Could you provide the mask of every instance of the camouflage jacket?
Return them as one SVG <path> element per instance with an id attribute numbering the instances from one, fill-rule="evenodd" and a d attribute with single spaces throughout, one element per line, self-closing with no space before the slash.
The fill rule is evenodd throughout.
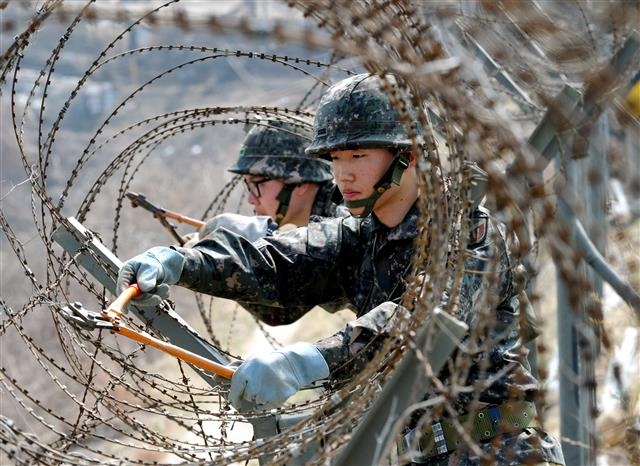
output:
<path id="1" fill-rule="evenodd" d="M 349 301 L 355 308 L 358 317 L 337 333 L 315 343 L 329 364 L 333 381 L 347 378 L 372 356 L 388 333 L 405 287 L 404 280 L 409 272 L 419 220 L 419 208 L 415 204 L 401 224 L 388 229 L 372 215 L 362 219 L 352 217 L 325 219 L 282 234 L 250 242 L 229 232 L 216 232 L 190 250 L 178 249 L 187 257 L 179 284 L 201 292 L 236 300 L 271 306 L 279 311 L 283 322 L 288 321 L 288 309 L 335 301 Z M 453 365 L 466 359 L 464 379 L 455 381 L 459 385 L 481 388 L 479 393 L 473 390 L 459 392 L 456 408 L 462 413 L 476 395 L 481 402 L 498 405 L 509 399 L 533 399 L 538 383 L 530 372 L 521 340 L 519 298 L 501 225 L 493 221 L 486 210 L 478 207 L 471 216 L 470 239 L 465 255 L 464 272 L 455 303 L 450 303 L 451 289 L 442 296 L 442 305 L 471 327 L 464 346 L 472 349 L 457 355 L 439 376 L 445 384 L 450 381 Z M 528 444 L 544 438 L 541 458 L 562 464 L 562 454 L 556 441 L 543 432 L 534 435 L 535 440 L 528 440 L 533 433 L 526 431 L 527 440 L 515 449 L 525 453 Z"/>
<path id="2" fill-rule="evenodd" d="M 392 229 L 386 228 L 374 218 L 360 219 L 352 217 L 327 218 L 312 222 L 307 226 L 257 240 L 253 243 L 227 230 L 214 231 L 191 249 L 177 248 L 186 258 L 179 284 L 197 291 L 244 302 L 281 308 L 284 322 L 288 308 L 303 305 L 309 306 L 325 302 L 350 301 L 361 316 L 380 303 L 401 297 L 403 288 L 397 278 L 406 274 L 417 229 L 419 211 L 415 206 L 401 225 Z"/>
<path id="3" fill-rule="evenodd" d="M 279 225 L 268 216 L 242 216 L 238 214 L 222 214 L 215 217 L 200 229 L 200 236 L 184 247 L 192 247 L 216 229 L 224 228 L 253 242 L 260 238 L 278 235 L 295 228 L 294 224 Z M 315 305 L 319 305 L 327 312 L 336 312 L 349 306 L 347 300 L 337 299 L 330 302 L 296 305 L 291 304 L 285 309 L 272 303 L 258 303 L 237 299 L 238 304 L 264 323 L 274 326 L 289 324 L 296 321 L 312 309 Z M 342 200 L 334 182 L 329 181 L 319 184 L 319 189 L 314 200 L 309 223 L 319 222 L 331 217 L 347 217 L 351 215 L 345 206 L 336 203 Z"/>
<path id="4" fill-rule="evenodd" d="M 388 332 L 388 325 L 395 306 L 386 303 L 398 303 L 404 291 L 404 279 L 409 272 L 412 257 L 415 253 L 413 243 L 418 231 L 419 209 L 415 204 L 400 225 L 388 229 L 372 215 L 364 219 L 351 217 L 322 219 L 307 226 L 251 242 L 227 230 L 215 231 L 191 249 L 177 248 L 187 257 L 179 284 L 193 290 L 235 300 L 255 307 L 257 314 L 264 305 L 263 315 L 257 315 L 269 324 L 283 324 L 293 322 L 307 309 L 322 303 L 351 303 L 359 317 L 341 331 L 316 343 L 336 378 L 348 377 L 369 355 L 359 351 L 365 347 L 374 352 Z M 530 399 L 538 384 L 527 368 L 526 354 L 522 350 L 520 342 L 518 297 L 513 285 L 511 267 L 502 234 L 486 212 L 480 208 L 471 216 L 474 224 L 455 316 L 475 329 L 480 319 L 487 320 L 486 300 L 477 299 L 490 291 L 494 305 L 489 313 L 494 326 L 483 333 L 496 344 L 479 350 L 474 357 L 475 362 L 489 358 L 491 366 L 481 370 L 474 364 L 469 374 L 469 383 L 479 378 L 488 379 L 501 370 L 503 374 L 482 392 L 481 401 L 497 403 L 514 391 Z M 486 271 L 491 256 L 499 258 L 497 279 L 488 284 Z M 465 404 L 464 398 L 472 396 L 461 394 L 461 407 Z"/>

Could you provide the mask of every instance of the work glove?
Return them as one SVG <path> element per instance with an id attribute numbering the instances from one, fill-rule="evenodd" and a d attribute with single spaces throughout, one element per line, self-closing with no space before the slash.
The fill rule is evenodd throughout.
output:
<path id="1" fill-rule="evenodd" d="M 177 283 L 181 275 L 185 259 L 183 255 L 177 251 L 168 247 L 154 247 L 141 254 L 134 257 L 125 262 L 119 272 L 116 287 L 118 294 L 132 284 L 137 283 L 142 293 L 131 301 L 136 305 L 142 307 L 154 307 L 169 297 L 169 285 Z"/>
<path id="2" fill-rule="evenodd" d="M 317 380 L 328 377 L 329 373 L 328 365 L 319 350 L 311 343 L 299 342 L 277 351 L 255 355 L 245 360 L 238 368 L 232 377 L 229 395 L 229 399 L 232 405 L 240 411 L 263 409 L 268 409 L 280 406 L 291 396 L 303 387 L 308 385 Z"/>
<path id="3" fill-rule="evenodd" d="M 252 242 L 260 238 L 271 235 L 279 226 L 268 216 L 248 216 L 232 213 L 222 213 L 211 218 L 196 232 L 190 233 L 182 237 L 185 242 L 182 247 L 192 247 L 201 240 L 219 228 L 223 228 L 247 239 Z"/>
<path id="4" fill-rule="evenodd" d="M 248 216 L 232 213 L 224 213 L 215 216 L 207 221 L 204 226 L 199 229 L 199 238 L 202 239 L 217 229 L 224 228 L 233 232 L 247 239 L 252 242 L 270 234 L 277 228 L 277 224 L 268 216 Z"/>

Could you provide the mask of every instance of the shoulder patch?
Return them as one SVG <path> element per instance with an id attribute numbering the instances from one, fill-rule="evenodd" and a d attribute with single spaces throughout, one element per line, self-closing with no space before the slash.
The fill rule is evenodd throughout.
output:
<path id="1" fill-rule="evenodd" d="M 487 236 L 488 228 L 488 218 L 484 217 L 476 217 L 471 219 L 472 223 L 470 231 L 469 246 L 476 245 L 485 241 Z"/>

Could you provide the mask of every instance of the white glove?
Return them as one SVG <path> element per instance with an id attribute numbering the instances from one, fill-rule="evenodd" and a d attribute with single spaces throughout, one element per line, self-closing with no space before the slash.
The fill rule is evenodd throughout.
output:
<path id="1" fill-rule="evenodd" d="M 119 272 L 116 286 L 118 294 L 132 284 L 138 283 L 142 294 L 133 300 L 134 304 L 144 307 L 158 306 L 162 300 L 169 297 L 169 285 L 177 283 L 180 278 L 184 264 L 184 256 L 177 251 L 168 247 L 155 247 L 125 262 Z"/>
<path id="2" fill-rule="evenodd" d="M 252 242 L 271 233 L 277 228 L 277 224 L 268 216 L 248 216 L 232 213 L 224 213 L 215 216 L 207 221 L 204 226 L 199 229 L 199 239 L 203 239 L 214 230 L 220 228 L 224 228 L 237 234 L 247 239 Z"/>
<path id="3" fill-rule="evenodd" d="M 234 407 L 241 411 L 252 409 L 268 409 L 282 405 L 291 396 L 303 387 L 308 385 L 317 380 L 328 377 L 329 373 L 328 365 L 319 350 L 311 343 L 299 342 L 277 351 L 252 356 L 243 362 L 232 376 L 229 398 Z"/>

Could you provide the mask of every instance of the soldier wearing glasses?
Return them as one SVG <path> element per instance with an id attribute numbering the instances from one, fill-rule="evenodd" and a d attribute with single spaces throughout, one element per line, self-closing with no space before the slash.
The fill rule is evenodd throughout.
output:
<path id="1" fill-rule="evenodd" d="M 312 216 L 329 217 L 348 214 L 341 213 L 335 200 L 341 200 L 333 179 L 331 164 L 327 161 L 304 153 L 311 140 L 311 124 L 303 121 L 297 123 L 266 120 L 252 126 L 242 144 L 238 158 L 228 171 L 242 176 L 248 195 L 248 203 L 253 206 L 255 216 L 247 216 L 231 213 L 220 214 L 211 219 L 195 234 L 190 234 L 186 246 L 190 247 L 216 229 L 222 227 L 231 230 L 252 241 L 262 237 L 293 228 L 306 225 Z"/>

